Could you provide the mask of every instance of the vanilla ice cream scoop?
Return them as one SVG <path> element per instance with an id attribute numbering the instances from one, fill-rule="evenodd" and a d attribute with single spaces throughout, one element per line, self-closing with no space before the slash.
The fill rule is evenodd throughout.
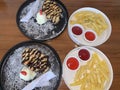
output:
<path id="1" fill-rule="evenodd" d="M 20 78 L 26 81 L 29 81 L 35 78 L 36 74 L 36 72 L 32 71 L 28 68 L 27 67 L 23 67 L 20 73 Z"/>
<path id="2" fill-rule="evenodd" d="M 40 24 L 45 24 L 43 23 L 47 22 L 46 14 L 44 12 L 43 13 L 41 9 L 37 14 L 36 17 L 37 23 Z"/>

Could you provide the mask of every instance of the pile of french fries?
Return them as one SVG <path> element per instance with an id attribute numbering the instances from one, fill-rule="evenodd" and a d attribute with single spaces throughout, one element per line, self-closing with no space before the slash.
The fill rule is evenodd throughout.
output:
<path id="1" fill-rule="evenodd" d="M 105 84 L 109 82 L 110 73 L 109 70 L 108 65 L 105 60 L 102 60 L 100 56 L 99 57 L 97 53 L 93 53 L 91 60 L 88 61 L 86 65 L 81 66 L 77 71 L 75 75 L 74 81 L 69 85 L 72 86 L 80 86 L 80 89 L 78 90 L 105 90 Z"/>
<path id="2" fill-rule="evenodd" d="M 91 11 L 80 11 L 82 12 L 78 12 L 74 14 L 70 21 L 71 26 L 72 25 L 77 24 L 81 24 L 85 29 L 89 29 L 93 30 L 98 34 L 96 35 L 101 35 L 108 27 L 108 25 L 105 19 L 100 13 L 96 13 Z"/>

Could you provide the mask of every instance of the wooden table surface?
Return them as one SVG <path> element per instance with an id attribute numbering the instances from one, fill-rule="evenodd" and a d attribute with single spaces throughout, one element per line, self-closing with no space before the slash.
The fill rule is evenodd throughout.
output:
<path id="1" fill-rule="evenodd" d="M 93 7 L 98 9 L 104 12 L 109 18 L 111 22 L 112 26 L 112 32 L 111 36 L 108 41 L 101 45 L 96 47 L 97 48 L 104 52 L 107 57 L 109 58 L 113 68 L 114 73 L 114 77 L 112 85 L 110 89 L 111 90 L 120 90 L 120 35 L 120 0 L 60 0 L 63 2 L 67 9 L 69 13 L 69 16 L 76 10 L 83 7 Z M 24 36 L 19 30 L 16 24 L 16 14 L 20 5 L 26 0 L 0 0 L 0 61 L 4 55 L 10 48 L 19 43 L 23 41 L 30 40 Z M 75 43 L 72 42 L 68 35 L 67 28 L 66 28 L 64 32 L 58 37 L 52 40 L 51 40 L 44 42 L 48 44 L 51 46 L 56 50 L 59 55 L 61 59 L 61 61 L 62 63 L 67 53 L 75 47 Z M 69 90 L 62 79 L 59 87 L 58 90 Z"/>

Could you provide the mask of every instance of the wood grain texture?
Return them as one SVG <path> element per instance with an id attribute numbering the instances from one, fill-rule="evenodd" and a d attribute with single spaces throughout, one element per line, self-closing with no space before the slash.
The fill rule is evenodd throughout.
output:
<path id="1" fill-rule="evenodd" d="M 69 13 L 69 16 L 76 10 L 82 7 L 93 7 L 98 9 L 104 12 L 109 18 L 111 22 L 112 26 L 112 32 L 111 36 L 108 41 L 101 45 L 96 47 L 106 54 L 110 60 L 111 63 L 113 67 L 114 74 L 114 78 L 113 83 L 110 89 L 111 90 L 120 90 L 120 34 L 120 0 L 60 0 L 63 2 L 67 9 Z M 0 0 L 0 60 L 1 60 L 5 53 L 12 47 L 18 43 L 23 41 L 30 40 L 24 36 L 19 30 L 16 24 L 16 15 L 17 11 L 20 6 L 25 0 Z M 67 31 L 67 27 L 64 32 L 58 37 L 52 40 L 47 41 L 44 43 L 47 43 L 55 49 L 59 55 L 61 59 L 61 61 L 62 63 L 67 53 L 75 47 L 75 43 L 73 43 L 69 37 Z M 69 90 L 62 79 L 59 87 L 58 90 Z"/>

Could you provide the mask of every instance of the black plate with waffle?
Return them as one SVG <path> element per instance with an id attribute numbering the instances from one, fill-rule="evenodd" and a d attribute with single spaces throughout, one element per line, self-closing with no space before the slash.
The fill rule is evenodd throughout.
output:
<path id="1" fill-rule="evenodd" d="M 32 16 L 31 21 L 33 24 L 30 24 L 30 25 L 27 24 L 31 22 L 30 21 L 24 24 L 25 23 L 21 22 L 20 23 L 21 15 L 24 9 L 35 1 L 36 0 L 28 0 L 22 4 L 19 9 L 17 13 L 16 19 L 17 25 L 22 33 L 29 38 L 33 40 L 41 41 L 48 40 L 52 39 L 60 35 L 64 30 L 65 29 L 68 22 L 68 13 L 66 8 L 63 3 L 59 0 L 52 0 L 56 2 L 58 6 L 62 9 L 62 13 L 60 14 L 62 14 L 60 20 L 57 24 L 54 24 L 52 30 L 49 30 L 45 33 L 44 33 L 41 31 L 39 31 L 39 27 L 40 28 L 36 22 L 35 17 L 33 21 L 33 17 Z M 24 26 L 25 25 L 28 25 L 27 27 L 29 27 L 29 29 Z M 34 26 L 34 28 L 36 27 L 37 29 L 32 29 Z M 33 26 L 31 25 L 36 24 Z M 38 29 L 38 31 L 36 30 Z"/>
<path id="2" fill-rule="evenodd" d="M 2 90 L 23 90 L 21 89 L 25 87 L 25 86 L 31 82 L 32 81 L 27 81 L 27 82 L 21 79 L 20 79 L 19 75 L 20 71 L 23 66 L 21 59 L 22 59 L 22 53 L 25 49 L 26 48 L 36 48 L 49 57 L 49 59 L 48 59 L 50 63 L 51 67 L 50 68 L 52 71 L 56 76 L 56 77 L 50 80 L 51 85 L 49 86 L 36 88 L 33 90 L 57 90 L 58 87 L 61 80 L 62 70 L 62 68 L 59 56 L 58 55 L 54 49 L 50 46 L 46 44 L 40 42 L 34 41 L 25 41 L 27 42 L 23 42 L 16 45 L 9 50 L 5 55 L 2 60 L 0 67 L 0 84 L 2 88 Z M 41 75 L 43 74 L 39 73 L 38 73 L 36 77 L 36 78 L 40 76 Z"/>

